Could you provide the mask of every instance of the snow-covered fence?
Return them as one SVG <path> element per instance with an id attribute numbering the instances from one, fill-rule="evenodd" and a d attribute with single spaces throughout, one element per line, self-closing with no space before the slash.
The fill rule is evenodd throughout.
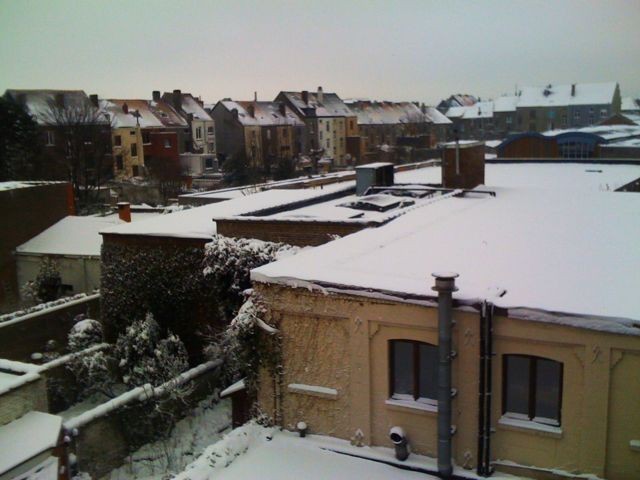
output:
<path id="1" fill-rule="evenodd" d="M 131 445 L 127 430 L 136 419 L 143 418 L 150 413 L 151 400 L 162 400 L 162 409 L 175 412 L 175 417 L 179 418 L 188 413 L 189 407 L 213 392 L 218 386 L 218 368 L 221 361 L 209 361 L 184 372 L 170 381 L 156 387 L 146 385 L 134 388 L 113 399 L 64 422 L 64 426 L 72 440 L 72 448 L 77 459 L 79 470 L 88 473 L 94 478 L 99 478 L 123 464 L 126 458 L 138 445 Z M 192 386 L 185 398 L 172 398 L 172 393 L 179 387 L 188 383 Z"/>
<path id="2" fill-rule="evenodd" d="M 99 318 L 99 308 L 100 294 L 80 296 L 69 301 L 59 302 L 51 302 L 34 311 L 28 310 L 21 314 L 16 313 L 4 316 L 5 321 L 0 322 L 0 355 L 4 358 L 23 361 L 28 361 L 32 353 L 41 351 L 49 340 L 54 340 L 61 346 L 66 345 L 68 332 L 73 325 L 75 317 L 80 314 L 84 314 L 93 318 Z"/>

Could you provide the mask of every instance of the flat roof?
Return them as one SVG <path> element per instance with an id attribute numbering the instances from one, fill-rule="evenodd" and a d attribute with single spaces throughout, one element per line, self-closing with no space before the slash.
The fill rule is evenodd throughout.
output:
<path id="1" fill-rule="evenodd" d="M 0 476 L 28 460 L 56 446 L 62 424 L 62 417 L 41 412 L 31 411 L 18 419 L 0 427 Z"/>
<path id="2" fill-rule="evenodd" d="M 605 324 L 608 328 L 615 324 L 627 333 L 632 323 L 640 327 L 640 297 L 636 294 L 639 287 L 640 255 L 636 240 L 640 237 L 640 194 L 512 188 L 496 188 L 496 197 L 473 194 L 463 197 L 446 197 L 417 208 L 377 229 L 367 229 L 294 256 L 253 270 L 251 276 L 253 281 L 293 286 L 307 284 L 365 296 L 397 297 L 409 301 L 434 299 L 432 271 L 454 271 L 460 275 L 455 299 L 472 303 L 486 299 L 503 308 L 525 308 L 583 316 L 612 317 L 625 320 Z"/>

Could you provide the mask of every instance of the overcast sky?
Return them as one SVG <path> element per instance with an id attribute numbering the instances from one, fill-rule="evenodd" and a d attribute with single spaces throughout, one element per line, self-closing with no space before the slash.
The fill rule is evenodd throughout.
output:
<path id="1" fill-rule="evenodd" d="M 210 103 L 225 97 L 250 100 L 256 90 L 260 99 L 271 99 L 281 90 L 313 90 L 319 85 L 344 97 L 424 101 L 432 104 L 452 93 L 467 92 L 487 98 L 514 91 L 515 85 L 541 85 L 552 83 L 619 81 L 623 96 L 640 96 L 640 1 L 484 1 L 480 2 L 438 1 L 293 0 L 217 1 L 135 1 L 0 0 L 0 89 L 17 88 L 81 89 L 108 98 L 150 98 L 152 90 L 170 91 L 177 88 L 194 93 Z"/>

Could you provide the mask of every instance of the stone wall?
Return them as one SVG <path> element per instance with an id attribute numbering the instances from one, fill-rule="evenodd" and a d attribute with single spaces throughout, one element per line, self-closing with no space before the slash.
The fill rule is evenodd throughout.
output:
<path id="1" fill-rule="evenodd" d="M 1 395 L 0 396 L 0 425 L 6 424 L 22 416 L 30 411 L 34 410 L 42 412 L 48 412 L 46 382 L 44 378 L 40 377 L 28 382 Z"/>

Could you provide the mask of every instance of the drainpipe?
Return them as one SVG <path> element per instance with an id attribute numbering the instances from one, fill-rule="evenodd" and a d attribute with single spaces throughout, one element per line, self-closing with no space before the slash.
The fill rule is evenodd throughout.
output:
<path id="1" fill-rule="evenodd" d="M 452 426 L 452 405 L 451 368 L 452 348 L 451 344 L 452 330 L 452 293 L 457 290 L 454 280 L 459 274 L 446 272 L 448 273 L 432 273 L 435 278 L 435 286 L 431 288 L 438 292 L 438 416 L 437 430 L 438 434 L 438 449 L 437 454 L 439 475 L 444 478 L 449 478 L 452 474 L 451 448 Z"/>

